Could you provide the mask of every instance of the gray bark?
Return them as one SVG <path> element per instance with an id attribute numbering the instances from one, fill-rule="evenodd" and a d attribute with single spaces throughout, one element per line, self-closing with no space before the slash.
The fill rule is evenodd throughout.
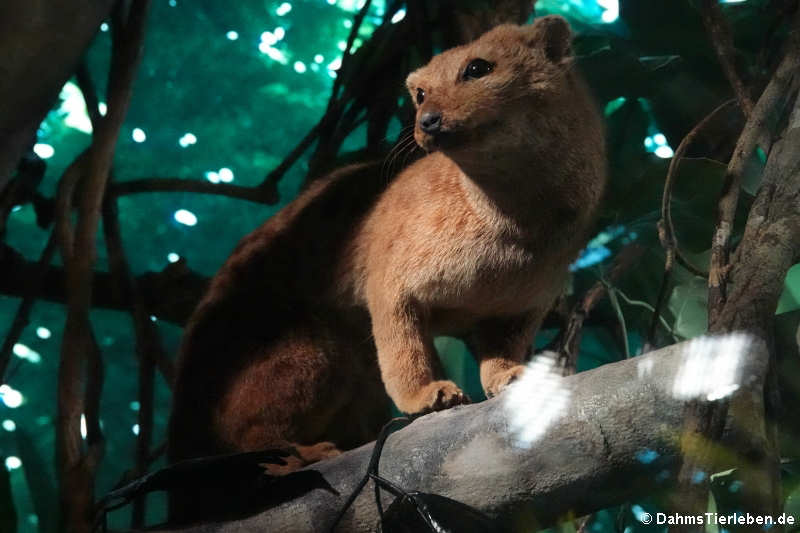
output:
<path id="1" fill-rule="evenodd" d="M 646 355 L 564 378 L 531 370 L 512 389 L 491 400 L 427 415 L 388 437 L 381 459 L 379 473 L 405 489 L 441 494 L 480 509 L 510 531 L 535 531 L 569 517 L 579 516 L 668 488 L 680 463 L 680 434 L 686 402 L 699 396 L 737 389 L 723 400 L 751 406 L 746 410 L 735 410 L 741 418 L 726 420 L 723 442 L 725 453 L 705 465 L 706 475 L 731 467 L 732 456 L 749 456 L 764 443 L 763 388 L 768 357 L 765 345 L 758 340 L 749 345 L 741 336 L 713 346 L 700 339 L 667 347 Z M 259 531 L 308 532 L 325 531 L 366 470 L 373 446 L 369 444 L 307 468 L 319 471 L 334 490 L 315 489 L 305 495 L 244 520 L 185 529 L 196 533 Z M 338 530 L 352 532 L 373 531 L 378 519 L 371 481 L 342 520 Z M 551 408 L 558 415 L 548 423 L 546 414 Z M 532 440 L 523 436 L 526 430 L 540 435 Z M 726 365 L 737 370 L 724 380 Z"/>

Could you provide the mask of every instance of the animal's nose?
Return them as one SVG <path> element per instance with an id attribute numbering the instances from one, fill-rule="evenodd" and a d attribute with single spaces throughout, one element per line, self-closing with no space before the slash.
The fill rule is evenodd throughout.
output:
<path id="1" fill-rule="evenodd" d="M 430 111 L 423 113 L 419 120 L 419 124 L 422 131 L 429 134 L 434 134 L 440 131 L 442 123 L 442 116 L 440 112 L 436 111 Z"/>

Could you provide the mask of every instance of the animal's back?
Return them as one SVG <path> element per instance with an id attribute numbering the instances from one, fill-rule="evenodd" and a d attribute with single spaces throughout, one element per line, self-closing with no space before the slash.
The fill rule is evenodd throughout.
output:
<path id="1" fill-rule="evenodd" d="M 309 189 L 241 241 L 211 282 L 209 289 L 188 322 L 180 351 L 168 442 L 169 459 L 173 461 L 225 452 L 242 451 L 293 442 L 319 442 L 312 428 L 324 427 L 324 412 L 306 435 L 283 432 L 297 425 L 295 420 L 278 420 L 280 411 L 303 412 L 302 403 L 316 404 L 315 399 L 293 396 L 292 383 L 295 379 L 314 380 L 310 374 L 337 373 L 334 360 L 327 363 L 318 357 L 321 343 L 330 344 L 334 355 L 343 352 L 342 341 L 352 350 L 359 350 L 357 339 L 364 340 L 371 351 L 369 332 L 363 330 L 364 321 L 358 308 L 328 297 L 336 283 L 334 268 L 344 243 L 389 181 L 381 176 L 380 163 L 348 166 L 312 184 Z M 348 398 L 347 384 L 355 384 L 342 365 L 342 375 L 336 382 L 336 398 Z M 264 425 L 255 420 L 269 410 L 276 412 L 272 435 L 264 434 Z M 373 373 L 374 357 L 365 356 L 364 373 Z M 355 353 L 356 368 L 361 360 Z M 279 405 L 288 401 L 292 406 Z"/>

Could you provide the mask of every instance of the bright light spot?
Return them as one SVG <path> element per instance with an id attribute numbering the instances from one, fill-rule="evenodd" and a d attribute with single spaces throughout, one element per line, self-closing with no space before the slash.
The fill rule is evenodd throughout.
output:
<path id="1" fill-rule="evenodd" d="M 191 133 L 185 133 L 179 140 L 179 145 L 184 148 L 188 147 L 188 146 L 196 144 L 197 140 L 196 136 Z"/>
<path id="2" fill-rule="evenodd" d="M 22 464 L 21 460 L 15 456 L 8 456 L 5 461 L 5 465 L 8 471 L 11 471 L 20 468 Z"/>
<path id="3" fill-rule="evenodd" d="M 99 112 L 102 116 L 105 116 L 107 112 L 107 104 L 103 102 L 99 102 L 98 104 L 98 108 Z"/>
<path id="4" fill-rule="evenodd" d="M 29 514 L 27 517 L 28 522 L 32 525 L 38 525 L 39 521 L 38 516 L 34 514 Z"/>
<path id="5" fill-rule="evenodd" d="M 263 53 L 267 55 L 272 59 L 282 64 L 287 64 L 288 60 L 284 54 L 279 50 L 273 47 L 266 42 L 261 42 L 259 46 L 259 50 Z"/>
<path id="6" fill-rule="evenodd" d="M 331 5 L 335 5 L 336 4 L 336 0 L 327 0 L 327 3 Z"/>
<path id="7" fill-rule="evenodd" d="M 132 428 L 132 431 L 134 435 L 139 435 L 139 433 L 140 429 L 139 424 L 134 424 Z"/>
<path id="8" fill-rule="evenodd" d="M 197 224 L 197 217 L 191 212 L 185 209 L 178 209 L 173 215 L 175 220 L 179 223 L 189 226 L 193 226 Z"/>
<path id="9" fill-rule="evenodd" d="M 667 146 L 659 146 L 654 152 L 657 157 L 663 158 L 667 159 L 673 157 L 674 153 L 671 147 Z"/>
<path id="10" fill-rule="evenodd" d="M 156 322 L 158 320 L 156 316 L 154 315 L 150 315 L 150 317 L 149 317 L 151 321 L 152 322 Z"/>
<path id="11" fill-rule="evenodd" d="M 225 183 L 231 183 L 234 179 L 234 175 L 231 169 L 223 167 L 218 171 L 219 180 Z"/>
<path id="12" fill-rule="evenodd" d="M 137 143 L 141 143 L 145 141 L 146 139 L 146 135 L 144 131 L 140 128 L 134 128 L 132 132 L 132 137 L 133 141 Z"/>
<path id="13" fill-rule="evenodd" d="M 239 36 L 238 32 L 231 30 L 226 33 L 226 36 L 229 40 L 233 41 L 238 40 Z"/>
<path id="14" fill-rule="evenodd" d="M 292 7 L 293 6 L 289 3 L 287 2 L 283 2 L 276 10 L 276 14 L 279 16 L 283 16 L 287 14 L 291 11 Z"/>
<path id="15" fill-rule="evenodd" d="M 405 18 L 406 14 L 406 10 L 401 8 L 400 10 L 399 10 L 392 16 L 391 21 L 392 24 L 395 24 L 399 22 Z"/>
<path id="16" fill-rule="evenodd" d="M 720 0 L 720 3 L 741 3 L 746 1 L 748 0 Z"/>
<path id="17" fill-rule="evenodd" d="M 219 183 L 220 179 L 219 174 L 215 171 L 207 171 L 205 174 L 206 179 L 210 182 L 213 183 Z"/>
<path id="18" fill-rule="evenodd" d="M 306 72 L 307 68 L 305 64 L 301 61 L 296 61 L 294 64 L 294 69 L 296 72 L 301 74 Z"/>
<path id="19" fill-rule="evenodd" d="M 85 414 L 81 414 L 80 425 L 80 432 L 82 439 L 86 439 L 88 434 L 87 427 L 87 423 L 86 419 Z"/>
<path id="20" fill-rule="evenodd" d="M 14 421 L 9 419 L 7 419 L 2 422 L 2 427 L 7 431 L 11 432 L 15 431 L 16 427 L 16 425 Z"/>
<path id="21" fill-rule="evenodd" d="M 102 32 L 106 32 L 109 30 L 109 26 L 108 23 L 104 22 L 100 25 L 100 29 Z"/>
<path id="22" fill-rule="evenodd" d="M 597 4 L 604 9 L 604 11 L 601 16 L 602 21 L 606 23 L 612 23 L 616 21 L 619 17 L 619 4 L 618 0 L 597 0 Z"/>
<path id="23" fill-rule="evenodd" d="M 14 213 L 19 211 L 23 208 L 22 207 L 21 205 L 16 205 L 12 207 L 12 213 Z"/>
<path id="24" fill-rule="evenodd" d="M 279 40 L 283 39 L 285 37 L 285 33 L 286 33 L 284 28 L 279 26 L 278 28 L 277 26 L 273 33 L 275 37 Z"/>
<path id="25" fill-rule="evenodd" d="M 174 7 L 177 6 L 177 0 L 168 0 L 170 1 L 168 3 L 170 7 Z"/>
<path id="26" fill-rule="evenodd" d="M 347 46 L 347 43 L 344 41 L 339 41 L 337 44 L 338 49 L 342 51 L 345 51 Z"/>
<path id="27" fill-rule="evenodd" d="M 652 136 L 652 138 L 656 145 L 661 146 L 666 145 L 667 141 L 666 137 L 662 133 L 658 133 Z"/>
<path id="28" fill-rule="evenodd" d="M 134 401 L 130 402 L 130 408 L 134 411 L 139 411 L 140 407 L 140 403 L 137 401 Z"/>
<path id="29" fill-rule="evenodd" d="M 26 358 L 30 350 L 25 344 L 17 343 L 13 346 L 12 350 L 15 355 L 21 358 Z"/>
<path id="30" fill-rule="evenodd" d="M 44 327 L 37 327 L 36 332 L 37 336 L 41 339 L 49 339 L 51 336 L 51 332 L 48 328 Z"/>
<path id="31" fill-rule="evenodd" d="M 653 151 L 652 150 L 655 145 L 655 144 L 652 137 L 649 136 L 645 138 L 644 143 L 645 148 L 649 151 Z"/>
<path id="32" fill-rule="evenodd" d="M 704 398 L 709 401 L 717 400 L 728 396 L 739 388 L 742 380 L 741 371 L 742 362 L 752 343 L 751 337 L 740 332 L 721 336 L 704 336 L 688 341 L 683 351 L 683 360 L 675 378 L 672 390 L 673 395 L 679 399 Z"/>
<path id="33" fill-rule="evenodd" d="M 352 22 L 351 20 L 347 19 L 343 21 L 343 23 L 344 27 L 348 29 L 352 28 L 353 23 Z"/>
<path id="34" fill-rule="evenodd" d="M 180 255 L 174 252 L 170 252 L 167 256 L 167 258 L 170 263 L 174 263 L 179 261 L 180 259 Z"/>
<path id="35" fill-rule="evenodd" d="M 65 125 L 88 134 L 92 132 L 92 125 L 87 110 L 83 95 L 79 87 L 71 82 L 67 82 L 63 87 L 59 96 L 62 101 L 58 111 L 65 115 L 64 120 Z"/>
<path id="36" fill-rule="evenodd" d="M 655 361 L 651 358 L 644 358 L 640 359 L 637 365 L 637 378 L 642 379 L 651 376 Z"/>
<path id="37" fill-rule="evenodd" d="M 564 379 L 556 370 L 554 357 L 545 353 L 534 357 L 523 374 L 509 386 L 504 396 L 504 406 L 509 418 L 509 426 L 518 446 L 528 448 L 545 435 L 548 429 L 563 416 L 569 405 L 571 393 L 564 385 Z"/>
<path id="38" fill-rule="evenodd" d="M 335 71 L 341 68 L 342 58 L 338 58 L 329 63 L 327 67 L 330 70 Z"/>
<path id="39" fill-rule="evenodd" d="M 266 31 L 261 34 L 261 44 L 265 43 L 270 46 L 276 44 L 279 39 L 272 32 Z"/>
<path id="40" fill-rule="evenodd" d="M 4 385 L 0 385 L 0 399 L 7 407 L 12 408 L 16 408 L 23 404 L 23 397 L 21 393 L 13 388 L 7 384 L 2 384 Z"/>
<path id="41" fill-rule="evenodd" d="M 323 62 L 324 60 L 324 56 L 320 54 L 318 54 L 314 56 L 314 61 L 319 64 Z"/>
<path id="42" fill-rule="evenodd" d="M 41 357 L 39 353 L 31 349 L 27 346 L 20 343 L 18 343 L 13 346 L 12 350 L 14 354 L 18 357 L 29 361 L 37 364 L 41 362 Z"/>
<path id="43" fill-rule="evenodd" d="M 36 154 L 38 156 L 43 159 L 48 159 L 54 155 L 54 149 L 51 145 L 43 143 L 35 143 L 33 150 Z"/>

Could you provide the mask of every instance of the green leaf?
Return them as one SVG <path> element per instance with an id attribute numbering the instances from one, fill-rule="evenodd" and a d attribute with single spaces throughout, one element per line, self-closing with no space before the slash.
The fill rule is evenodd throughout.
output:
<path id="1" fill-rule="evenodd" d="M 784 284 L 784 289 L 779 299 L 776 314 L 780 314 L 800 309 L 800 263 L 792 267 L 788 272 Z"/>
<path id="2" fill-rule="evenodd" d="M 705 333 L 708 327 L 707 310 L 707 285 L 705 279 L 694 277 L 677 285 L 670 296 L 668 307 L 675 318 L 673 329 L 675 334 L 685 339 L 696 337 Z"/>

